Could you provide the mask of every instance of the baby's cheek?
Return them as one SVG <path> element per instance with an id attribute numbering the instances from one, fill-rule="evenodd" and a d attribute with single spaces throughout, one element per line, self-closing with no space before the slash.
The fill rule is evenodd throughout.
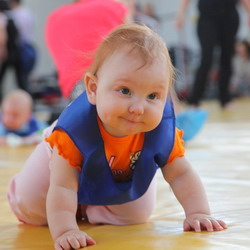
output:
<path id="1" fill-rule="evenodd" d="M 154 112 L 151 120 L 152 126 L 157 127 L 160 123 L 162 119 L 162 112 L 158 110 Z"/>
<path id="2" fill-rule="evenodd" d="M 99 111 L 101 112 L 98 112 L 98 115 L 102 122 L 106 124 L 109 124 L 112 120 L 112 114 L 111 110 L 107 109 L 104 109 L 104 108 Z"/>

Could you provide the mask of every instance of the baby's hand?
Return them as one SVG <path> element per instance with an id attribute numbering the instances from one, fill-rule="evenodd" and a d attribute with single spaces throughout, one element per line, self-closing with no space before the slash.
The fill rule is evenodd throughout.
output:
<path id="1" fill-rule="evenodd" d="M 84 232 L 79 230 L 70 230 L 72 231 L 68 231 L 60 236 L 61 237 L 57 238 L 54 245 L 56 250 L 63 250 L 78 249 L 91 245 L 95 245 L 96 243 L 93 239 Z"/>
<path id="2" fill-rule="evenodd" d="M 190 231 L 194 230 L 196 232 L 201 232 L 202 230 L 206 230 L 210 232 L 215 231 L 220 231 L 227 228 L 226 223 L 221 220 L 218 220 L 208 215 L 204 214 L 192 214 L 185 219 L 184 224 L 184 231 Z"/>

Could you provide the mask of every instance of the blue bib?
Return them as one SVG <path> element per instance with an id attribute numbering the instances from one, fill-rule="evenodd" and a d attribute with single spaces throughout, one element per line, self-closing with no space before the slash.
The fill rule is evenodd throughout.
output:
<path id="1" fill-rule="evenodd" d="M 5 128 L 3 124 L 0 124 L 0 134 L 5 136 L 11 133 L 22 137 L 28 136 L 37 131 L 38 129 L 39 131 L 39 125 L 37 121 L 34 117 L 31 117 L 31 118 L 28 123 L 24 125 L 24 127 L 19 130 L 10 130 L 6 128 Z"/>
<path id="2" fill-rule="evenodd" d="M 152 131 L 145 133 L 144 145 L 140 156 L 135 165 L 131 180 L 126 182 L 118 182 L 114 180 L 112 173 L 105 155 L 104 144 L 99 129 L 97 121 L 97 114 L 96 107 L 90 104 L 87 98 L 86 92 L 84 92 L 67 107 L 60 116 L 55 129 L 59 128 L 65 131 L 71 138 L 84 157 L 84 161 L 79 179 L 78 200 L 79 204 L 100 205 L 111 205 L 120 204 L 138 199 L 146 192 L 158 168 L 165 165 L 173 148 L 175 135 L 175 118 L 172 104 L 170 100 L 167 101 L 162 120 L 158 126 Z"/>

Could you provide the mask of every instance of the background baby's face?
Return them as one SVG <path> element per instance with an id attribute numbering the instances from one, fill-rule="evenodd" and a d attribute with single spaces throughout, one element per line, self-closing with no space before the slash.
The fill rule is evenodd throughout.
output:
<path id="1" fill-rule="evenodd" d="M 19 130 L 28 120 L 30 116 L 29 111 L 22 106 L 16 105 L 15 104 L 15 103 L 6 102 L 3 106 L 2 115 L 2 121 L 5 127 L 10 130 Z"/>

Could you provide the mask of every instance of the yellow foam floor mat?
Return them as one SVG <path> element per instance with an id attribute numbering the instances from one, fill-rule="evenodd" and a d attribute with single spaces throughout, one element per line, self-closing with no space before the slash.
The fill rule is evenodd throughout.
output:
<path id="1" fill-rule="evenodd" d="M 216 102 L 205 103 L 203 107 L 209 111 L 209 118 L 203 130 L 191 142 L 186 145 L 186 154 L 201 177 L 206 189 L 209 201 L 213 215 L 227 221 L 228 229 L 220 232 L 206 233 L 183 232 L 182 225 L 184 214 L 182 208 L 176 200 L 168 186 L 163 180 L 159 171 L 158 175 L 158 189 L 157 204 L 149 222 L 141 225 L 122 226 L 81 224 L 80 227 L 97 241 L 97 244 L 89 249 L 114 250 L 128 250 L 141 249 L 145 250 L 176 249 L 200 249 L 204 250 L 211 249 L 250 249 L 250 130 L 250 99 L 243 99 L 235 102 L 234 106 L 229 111 L 221 111 Z M 6 201 L 6 193 L 8 181 L 12 175 L 18 172 L 28 155 L 32 151 L 32 147 L 23 147 L 19 148 L 0 148 L 0 249 L 32 250 L 37 249 L 53 249 L 53 244 L 47 227 L 38 227 L 20 224 L 11 212 Z"/>

